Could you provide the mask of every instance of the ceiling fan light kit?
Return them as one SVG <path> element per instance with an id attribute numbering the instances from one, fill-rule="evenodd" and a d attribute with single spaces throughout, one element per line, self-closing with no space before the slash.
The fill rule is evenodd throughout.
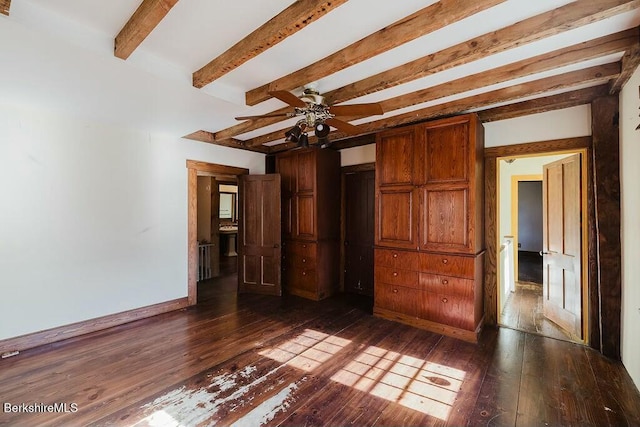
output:
<path id="1" fill-rule="evenodd" d="M 296 143 L 300 146 L 309 146 L 307 129 L 314 129 L 314 133 L 318 140 L 317 144 L 322 148 L 328 148 L 331 144 L 329 137 L 331 126 L 342 132 L 351 135 L 359 133 L 358 127 L 335 117 L 340 116 L 363 117 L 384 114 L 381 105 L 377 103 L 343 105 L 339 106 L 329 106 L 325 98 L 314 87 L 306 87 L 300 97 L 288 91 L 273 91 L 268 94 L 286 103 L 293 108 L 292 112 L 269 113 L 264 115 L 235 117 L 239 120 L 251 120 L 275 116 L 302 117 L 293 127 L 285 132 L 285 141 Z"/>

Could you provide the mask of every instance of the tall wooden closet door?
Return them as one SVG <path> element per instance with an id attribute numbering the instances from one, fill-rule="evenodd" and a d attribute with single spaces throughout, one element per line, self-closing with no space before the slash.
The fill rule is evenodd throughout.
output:
<path id="1" fill-rule="evenodd" d="M 376 193 L 375 197 L 376 217 L 375 244 L 379 246 L 413 249 L 417 249 L 417 194 L 414 190 L 413 177 L 413 171 L 415 151 L 415 129 L 399 129 L 378 134 L 376 141 Z"/>

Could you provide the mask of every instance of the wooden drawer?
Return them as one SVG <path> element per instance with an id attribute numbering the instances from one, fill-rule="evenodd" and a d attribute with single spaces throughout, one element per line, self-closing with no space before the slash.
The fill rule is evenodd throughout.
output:
<path id="1" fill-rule="evenodd" d="M 447 294 L 460 296 L 468 298 L 472 298 L 475 284 L 473 280 L 460 278 L 452 276 L 438 275 L 426 273 L 420 273 L 420 282 L 422 289 L 428 292 L 442 293 Z"/>
<path id="2" fill-rule="evenodd" d="M 472 331 L 475 330 L 475 324 L 474 301 L 471 299 L 449 294 L 428 292 L 424 292 L 424 304 L 421 316 L 428 320 Z"/>
<path id="3" fill-rule="evenodd" d="M 307 257 L 317 258 L 317 244 L 314 242 L 287 241 L 284 246 L 284 250 L 289 257 L 296 255 Z"/>
<path id="4" fill-rule="evenodd" d="M 376 265 L 375 268 L 375 279 L 376 283 L 385 283 L 387 284 L 403 286 L 416 289 L 421 289 L 419 277 L 419 273 L 416 271 L 406 270 Z"/>
<path id="5" fill-rule="evenodd" d="M 289 280 L 288 283 L 288 287 L 292 289 L 298 289 L 303 290 L 309 292 L 317 292 L 317 286 L 316 269 L 311 269 L 299 268 L 293 267 L 288 270 L 287 276 Z"/>
<path id="6" fill-rule="evenodd" d="M 306 269 L 316 269 L 317 265 L 316 257 L 297 254 L 290 254 L 284 258 L 286 266 L 290 267 Z"/>
<path id="7" fill-rule="evenodd" d="M 474 265 L 475 257 L 467 257 L 447 254 L 421 253 L 420 256 L 421 271 L 436 274 L 453 276 L 474 279 Z"/>
<path id="8" fill-rule="evenodd" d="M 422 293 L 420 290 L 383 283 L 376 283 L 374 294 L 374 303 L 376 307 L 381 308 L 416 317 L 419 313 L 420 301 L 422 297 Z"/>
<path id="9" fill-rule="evenodd" d="M 420 266 L 419 254 L 415 252 L 380 249 L 375 249 L 374 259 L 375 265 L 407 270 L 418 271 Z"/>

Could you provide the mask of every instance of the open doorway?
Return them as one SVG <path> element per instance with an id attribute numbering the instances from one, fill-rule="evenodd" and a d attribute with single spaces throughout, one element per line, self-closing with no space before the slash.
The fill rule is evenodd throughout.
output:
<path id="1" fill-rule="evenodd" d="M 237 254 L 234 247 L 236 241 L 229 243 L 228 235 L 237 234 L 238 211 L 237 204 L 239 193 L 237 185 L 238 177 L 249 173 L 249 169 L 187 160 L 188 174 L 188 296 L 190 306 L 223 292 L 228 293 L 234 299 L 237 289 Z M 227 193 L 235 194 L 228 204 L 225 196 L 225 203 L 221 204 L 220 193 L 222 188 Z M 220 186 L 235 186 L 235 193 L 231 192 L 231 187 Z"/>
<path id="2" fill-rule="evenodd" d="M 584 342 L 586 326 L 586 301 L 587 287 L 585 262 L 586 256 L 586 227 L 581 214 L 586 211 L 585 202 L 586 198 L 583 171 L 587 169 L 584 153 L 563 153 L 546 155 L 498 158 L 499 273 L 498 288 L 498 323 L 504 326 L 565 340 Z M 575 212 L 568 212 L 571 207 Z"/>

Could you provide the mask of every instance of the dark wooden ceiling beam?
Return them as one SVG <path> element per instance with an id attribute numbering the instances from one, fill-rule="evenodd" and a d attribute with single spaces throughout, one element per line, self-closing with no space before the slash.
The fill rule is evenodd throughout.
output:
<path id="1" fill-rule="evenodd" d="M 297 0 L 293 4 L 271 19 L 216 58 L 197 71 L 192 74 L 193 87 L 201 88 L 212 82 L 268 49 L 274 46 L 347 1 L 348 0 Z"/>
<path id="2" fill-rule="evenodd" d="M 119 58 L 123 59 L 127 59 L 133 52 L 146 38 L 167 14 L 172 7 L 176 4 L 178 0 L 143 0 L 140 5 L 116 37 L 114 44 L 114 55 Z"/>
<path id="3" fill-rule="evenodd" d="M 11 0 L 0 0 L 0 13 L 9 16 L 10 10 Z"/>
<path id="4" fill-rule="evenodd" d="M 550 111 L 589 104 L 595 99 L 604 96 L 608 95 L 608 83 L 596 86 L 535 99 L 524 101 L 484 110 L 477 113 L 482 122 L 488 122 L 513 118 Z"/>
<path id="5" fill-rule="evenodd" d="M 400 20 L 310 65 L 269 83 L 254 89 L 246 93 L 246 105 L 255 105 L 270 98 L 269 92 L 276 90 L 291 90 L 322 78 L 348 67 L 366 60 L 408 42 L 503 2 L 505 0 L 484 0 L 480 1 L 458 0 L 442 0 Z"/>
<path id="6" fill-rule="evenodd" d="M 539 40 L 640 7 L 640 0 L 578 0 L 564 6 L 519 22 L 508 27 L 486 34 L 424 57 L 334 90 L 325 94 L 328 103 L 335 104 L 356 98 L 401 84 L 480 59 L 484 57 Z"/>
<path id="7" fill-rule="evenodd" d="M 269 147 L 260 146 L 250 147 L 246 145 L 244 141 L 236 140 L 238 139 L 215 140 L 213 133 L 204 130 L 200 130 L 191 134 L 183 136 L 183 138 L 212 144 L 227 147 L 250 151 L 262 153 L 269 153 Z"/>
<path id="8" fill-rule="evenodd" d="M 620 76 L 616 80 L 612 82 L 610 89 L 610 94 L 617 94 L 631 77 L 635 71 L 640 65 L 640 35 L 636 35 L 636 39 L 632 46 L 626 51 L 622 59 L 622 71 Z"/>
<path id="9" fill-rule="evenodd" d="M 523 98 L 536 96 L 551 91 L 558 91 L 585 84 L 604 84 L 611 79 L 615 78 L 621 73 L 621 64 L 617 62 L 562 74 L 487 92 L 469 97 L 412 111 L 402 114 L 362 124 L 357 127 L 361 130 L 359 135 L 363 135 L 394 127 L 435 118 L 448 116 L 471 110 L 488 108 L 492 105 L 503 103 L 512 103 Z M 339 140 L 355 136 L 336 131 L 332 131 L 329 136 L 329 140 Z M 259 141 L 260 137 L 244 141 L 247 146 L 252 146 Z"/>
<path id="10" fill-rule="evenodd" d="M 402 95 L 381 102 L 384 111 L 387 112 L 432 100 L 480 88 L 486 86 L 550 70 L 554 68 L 565 66 L 614 53 L 626 51 L 637 42 L 640 32 L 638 28 L 628 30 L 602 37 L 510 64 L 494 69 L 448 82 L 429 88 Z M 287 117 L 271 117 L 246 121 L 215 133 L 215 139 L 225 139 L 283 121 Z M 272 112 L 277 113 L 288 112 L 292 108 L 283 108 Z M 266 141 L 273 140 L 270 136 Z"/>

